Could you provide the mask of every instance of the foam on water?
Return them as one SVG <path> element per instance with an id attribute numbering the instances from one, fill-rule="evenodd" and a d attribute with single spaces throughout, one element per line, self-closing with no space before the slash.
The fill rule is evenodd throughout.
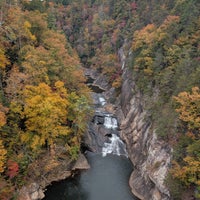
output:
<path id="1" fill-rule="evenodd" d="M 124 156 L 128 157 L 127 150 L 126 152 L 126 147 L 122 140 L 116 135 L 114 134 L 111 135 L 113 136 L 109 138 L 110 142 L 107 143 L 107 142 L 104 143 L 104 147 L 102 149 L 102 156 L 104 156 L 104 157 L 108 154 L 112 154 L 110 153 L 120 156 L 120 155 L 124 155 Z"/>
<path id="2" fill-rule="evenodd" d="M 118 126 L 117 119 L 116 118 L 111 116 L 112 115 L 106 115 L 104 119 L 104 126 L 109 129 L 116 129 Z"/>
<path id="3" fill-rule="evenodd" d="M 105 98 L 101 97 L 99 97 L 99 101 L 102 106 L 103 106 L 107 103 L 106 102 Z"/>

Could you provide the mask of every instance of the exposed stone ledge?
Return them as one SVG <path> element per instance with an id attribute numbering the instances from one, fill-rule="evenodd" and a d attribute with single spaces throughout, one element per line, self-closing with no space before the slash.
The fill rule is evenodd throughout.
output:
<path id="1" fill-rule="evenodd" d="M 44 196 L 45 196 L 43 191 L 38 183 L 31 183 L 31 184 L 27 186 L 23 186 L 21 190 L 20 191 L 18 198 L 18 200 L 38 200 L 44 198 Z"/>
<path id="2" fill-rule="evenodd" d="M 78 159 L 72 169 L 73 170 L 85 170 L 90 168 L 90 166 L 86 158 L 83 154 L 80 154 Z"/>
<path id="3" fill-rule="evenodd" d="M 46 175 L 35 182 L 28 184 L 30 185 L 24 186 L 22 187 L 17 198 L 17 200 L 39 200 L 43 199 L 45 195 L 44 194 L 45 187 L 46 187 L 52 183 L 52 182 L 57 181 L 63 180 L 68 178 L 73 175 L 73 171 L 81 170 L 85 170 L 90 168 L 90 167 L 87 160 L 83 154 L 80 154 L 76 162 L 72 165 L 72 162 L 63 162 L 65 161 L 60 162 L 60 165 L 59 165 L 48 172 L 48 175 Z"/>

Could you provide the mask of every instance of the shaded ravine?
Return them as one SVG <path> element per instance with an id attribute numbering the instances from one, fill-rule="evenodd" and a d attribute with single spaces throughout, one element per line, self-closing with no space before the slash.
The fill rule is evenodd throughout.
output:
<path id="1" fill-rule="evenodd" d="M 111 113 L 106 112 L 104 108 L 106 105 L 106 101 L 102 93 L 93 93 L 94 105 L 96 111 L 93 119 L 89 126 L 88 134 L 88 138 L 84 141 L 86 146 L 94 152 L 85 151 L 85 155 L 91 167 L 87 170 L 79 173 L 73 177 L 64 181 L 54 183 L 50 186 L 47 189 L 44 200 L 91 200 L 123 200 L 121 199 L 130 200 L 135 200 L 136 198 L 132 194 L 128 184 L 130 175 L 133 169 L 132 164 L 128 158 L 126 147 L 122 140 L 120 139 L 118 130 L 118 125 L 117 118 Z"/>

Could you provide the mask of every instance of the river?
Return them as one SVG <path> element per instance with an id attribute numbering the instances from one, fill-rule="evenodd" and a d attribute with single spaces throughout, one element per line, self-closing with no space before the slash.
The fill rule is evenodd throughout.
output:
<path id="1" fill-rule="evenodd" d="M 130 161 L 126 150 L 126 146 L 120 138 L 119 135 L 117 118 L 111 113 L 109 113 L 104 110 L 104 106 L 106 105 L 106 101 L 103 95 L 99 93 L 94 93 L 93 96 L 96 113 L 90 127 L 94 145 L 95 152 L 86 151 L 85 155 L 91 167 L 89 170 L 83 171 L 73 177 L 63 181 L 56 183 L 54 183 L 50 186 L 47 189 L 44 200 L 136 200 L 137 198 L 133 196 L 130 189 L 128 184 L 130 175 L 133 169 L 133 167 Z"/>
<path id="2" fill-rule="evenodd" d="M 92 167 L 88 170 L 83 172 L 70 179 L 61 182 L 55 183 L 51 186 L 47 188 L 45 200 L 133 200 L 135 199 L 131 193 L 128 185 L 128 181 L 130 174 L 132 170 L 132 166 L 130 162 L 126 157 L 122 156 L 113 155 L 111 154 L 104 157 L 101 155 L 93 153 L 88 153 L 87 156 L 89 162 Z"/>

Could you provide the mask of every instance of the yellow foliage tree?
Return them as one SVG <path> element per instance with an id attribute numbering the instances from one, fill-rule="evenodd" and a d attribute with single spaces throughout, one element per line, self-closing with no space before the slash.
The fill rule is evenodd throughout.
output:
<path id="1" fill-rule="evenodd" d="M 35 35 L 32 34 L 30 30 L 32 26 L 31 26 L 30 22 L 26 21 L 24 23 L 24 28 L 27 35 L 28 37 L 29 35 L 30 40 L 35 41 L 36 39 Z"/>
<path id="2" fill-rule="evenodd" d="M 0 128 L 6 124 L 6 117 L 5 112 L 8 110 L 0 104 Z"/>
<path id="3" fill-rule="evenodd" d="M 27 142 L 32 149 L 36 150 L 47 143 L 48 145 L 52 146 L 55 142 L 54 140 L 58 137 L 62 135 L 69 135 L 69 129 L 66 125 L 67 111 L 68 102 L 66 98 L 67 98 L 67 92 L 64 87 L 64 83 L 57 81 L 53 89 L 51 88 L 45 83 L 41 83 L 37 86 L 32 86 L 30 85 L 25 87 L 24 94 L 25 100 L 24 110 L 22 114 L 26 120 L 25 124 L 26 126 L 26 130 L 21 136 L 22 141 Z"/>
<path id="4" fill-rule="evenodd" d="M 152 45 L 154 42 L 157 35 L 156 34 L 156 30 L 157 30 L 155 25 L 153 24 L 148 24 L 147 26 L 140 30 L 134 32 L 134 37 L 132 45 L 132 48 L 134 51 L 138 49 L 143 47 L 145 45 Z"/>
<path id="5" fill-rule="evenodd" d="M 173 177 L 176 178 L 182 182 L 185 186 L 189 186 L 193 185 L 197 186 L 197 196 L 200 195 L 200 191 L 198 189 L 200 186 L 200 151 L 199 147 L 200 143 L 199 137 L 200 123 L 200 90 L 198 87 L 194 87 L 193 86 L 191 94 L 190 92 L 183 92 L 179 93 L 179 95 L 175 97 L 174 98 L 178 104 L 178 108 L 176 110 L 179 114 L 179 118 L 183 121 L 187 123 L 187 129 L 190 131 L 186 134 L 190 137 L 191 141 L 189 145 L 183 149 L 182 148 L 183 152 L 185 149 L 186 156 L 184 157 L 182 162 L 178 161 L 173 161 L 173 166 L 171 170 L 170 171 Z"/>
<path id="6" fill-rule="evenodd" d="M 162 51 L 167 51 L 171 50 L 170 45 L 172 44 L 173 40 L 171 36 L 175 31 L 174 31 L 178 26 L 179 20 L 180 20 L 178 16 L 173 16 L 169 15 L 159 27 L 153 24 L 149 24 L 141 29 L 134 32 L 132 45 L 132 49 L 135 55 L 134 63 L 134 67 L 135 71 L 142 71 L 144 75 L 151 76 L 155 73 L 154 72 L 158 73 L 158 71 L 162 69 L 162 62 L 161 64 L 157 66 L 156 63 L 156 59 L 158 59 L 158 57 L 161 63 L 161 57 L 160 59 L 156 54 L 157 51 L 162 49 Z M 174 52 L 173 54 L 169 56 L 168 63 L 171 63 L 173 59 L 174 60 L 176 61 L 174 57 Z"/>
<path id="7" fill-rule="evenodd" d="M 22 61 L 21 66 L 22 64 L 23 71 L 28 77 L 28 83 L 30 84 L 34 84 L 36 85 L 42 82 L 49 83 L 48 70 L 48 66 L 52 64 L 52 60 L 50 55 L 48 51 L 41 46 L 40 46 L 36 48 L 30 45 L 26 45 L 21 49 L 20 54 Z"/>
<path id="8" fill-rule="evenodd" d="M 1 139 L 0 141 L 0 173 L 4 172 L 4 166 L 6 158 L 7 151 L 6 150 L 3 145 L 3 141 Z"/>
<path id="9" fill-rule="evenodd" d="M 18 7 L 11 7 L 13 6 L 9 7 L 8 11 L 7 11 L 8 13 L 5 20 L 4 27 L 5 32 L 10 41 L 16 42 L 15 43 L 19 49 L 25 45 L 23 44 L 27 44 L 27 43 L 31 44 L 35 43 L 36 37 L 31 32 L 32 26 L 30 22 L 26 20 L 25 19 L 25 12 L 24 12 Z"/>
<path id="10" fill-rule="evenodd" d="M 185 122 L 187 122 L 190 129 L 196 129 L 200 130 L 200 114 L 199 116 L 200 110 L 200 89 L 197 87 L 193 87 L 192 89 L 192 93 L 184 92 L 182 92 L 176 97 L 173 98 L 178 102 L 179 106 L 176 110 L 179 114 L 179 118 Z"/>
<path id="11" fill-rule="evenodd" d="M 199 186 L 200 186 L 200 157 L 195 158 L 190 156 L 188 156 L 183 159 L 185 163 L 185 165 L 183 166 L 179 165 L 178 163 L 174 161 L 173 164 L 173 168 L 171 169 L 171 173 L 173 176 L 174 177 L 180 179 L 185 185 L 189 186 L 191 184 L 195 184 Z"/>
<path id="12" fill-rule="evenodd" d="M 4 147 L 3 142 L 4 141 L 0 139 L 0 173 L 4 172 L 4 166 L 6 158 L 7 151 L 6 150 Z M 5 114 L 6 108 L 4 108 L 0 103 L 0 128 L 4 125 L 6 124 L 6 118 Z"/>
<path id="13" fill-rule="evenodd" d="M 4 69 L 7 64 L 9 64 L 9 62 L 6 57 L 4 53 L 4 50 L 0 48 L 0 69 Z"/>

